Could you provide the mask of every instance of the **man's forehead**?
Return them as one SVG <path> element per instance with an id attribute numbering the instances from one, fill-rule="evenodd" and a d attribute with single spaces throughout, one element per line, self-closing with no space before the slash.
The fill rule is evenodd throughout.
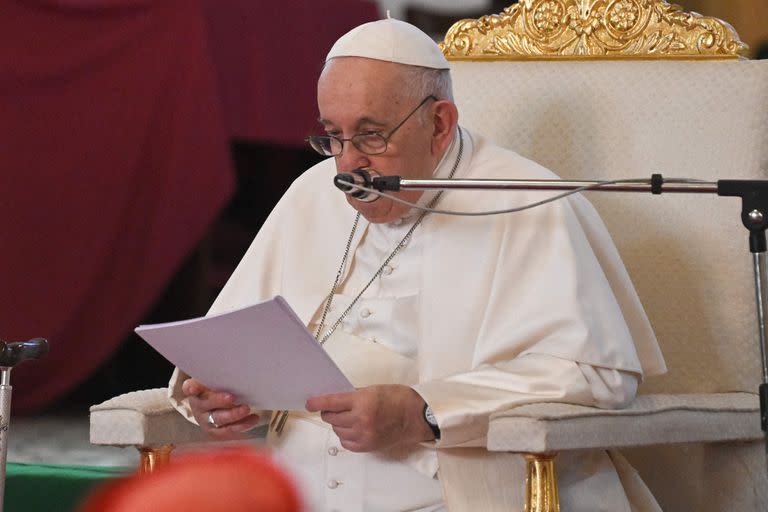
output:
<path id="1" fill-rule="evenodd" d="M 329 62 L 318 82 L 318 101 L 321 107 L 323 102 L 340 102 L 340 96 L 346 101 L 374 106 L 383 103 L 390 106 L 399 104 L 410 99 L 412 92 L 408 86 L 414 75 L 410 73 L 413 67 L 361 58 L 345 57 Z M 373 113 L 377 113 L 378 109 L 373 108 Z M 381 116 L 373 115 L 375 119 Z"/>
<path id="2" fill-rule="evenodd" d="M 358 128 L 362 126 L 376 126 L 383 127 L 387 125 L 393 105 L 400 103 L 397 92 L 385 87 L 366 86 L 366 84 L 358 81 L 348 88 L 343 84 L 330 84 L 318 97 L 319 122 L 325 126 L 340 126 Z"/>
<path id="3" fill-rule="evenodd" d="M 365 126 L 372 127 L 378 127 L 382 128 L 387 126 L 387 122 L 383 119 L 379 119 L 368 115 L 363 115 L 359 117 L 354 117 L 354 112 L 350 112 L 351 115 L 349 117 L 353 119 L 354 126 L 357 127 Z M 327 128 L 336 126 L 338 121 L 333 120 L 335 119 L 327 119 L 321 116 L 320 116 L 317 121 Z"/>
<path id="4" fill-rule="evenodd" d="M 402 109 L 414 101 L 413 92 L 404 82 L 409 80 L 408 75 L 409 66 L 355 57 L 343 57 L 331 60 L 325 68 L 318 85 L 318 98 L 319 122 L 325 127 L 341 127 L 345 130 L 388 129 L 400 114 Z"/>
<path id="5" fill-rule="evenodd" d="M 325 116 L 324 108 L 334 111 L 352 109 L 363 115 L 368 115 L 373 119 L 380 119 L 379 110 L 403 102 L 411 93 L 403 83 L 406 77 L 402 66 L 383 62 L 375 62 L 369 59 L 345 58 L 331 62 L 320 77 L 318 84 L 318 104 L 321 116 Z"/>

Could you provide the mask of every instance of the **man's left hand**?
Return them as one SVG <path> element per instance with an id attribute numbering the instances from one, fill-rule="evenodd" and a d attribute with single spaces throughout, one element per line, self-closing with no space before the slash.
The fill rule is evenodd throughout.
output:
<path id="1" fill-rule="evenodd" d="M 434 439 L 434 435 L 425 420 L 423 414 L 425 402 L 417 392 L 411 388 L 403 385 L 377 385 L 359 389 L 355 392 L 327 395 L 310 398 L 305 405 L 309 412 L 321 411 L 321 419 L 331 425 L 344 448 L 354 452 L 366 452 L 386 449 L 398 445 L 410 445 Z"/>

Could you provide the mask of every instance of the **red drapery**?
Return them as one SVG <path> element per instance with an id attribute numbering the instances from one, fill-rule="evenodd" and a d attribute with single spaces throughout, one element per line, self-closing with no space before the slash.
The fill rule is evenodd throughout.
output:
<path id="1" fill-rule="evenodd" d="M 324 2 L 239 0 L 7 0 L 0 4 L 0 185 L 0 340 L 18 340 L 40 335 L 49 338 L 52 350 L 45 360 L 23 364 L 13 372 L 14 412 L 31 412 L 55 400 L 83 380 L 112 353 L 158 297 L 170 277 L 204 233 L 232 192 L 233 177 L 227 144 L 231 137 L 290 147 L 303 146 L 303 138 L 316 128 L 315 85 L 324 57 L 334 40 L 357 24 L 379 17 L 374 2 L 357 0 L 328 0 Z"/>
<path id="2" fill-rule="evenodd" d="M 8 341 L 43 335 L 51 341 L 51 351 L 45 360 L 22 364 L 13 373 L 15 412 L 30 412 L 54 400 L 82 380 L 110 354 L 151 305 L 186 254 L 193 248 L 230 195 L 234 182 L 207 37 L 207 26 L 200 3 L 186 0 L 142 1 L 10 1 L 0 5 L 0 150 L 0 336 Z"/>
<path id="3" fill-rule="evenodd" d="M 375 2 L 358 0 L 328 0 L 318 1 L 296 0 L 265 1 L 251 0 L 208 0 L 204 2 L 211 33 L 211 47 L 221 87 L 223 103 L 228 127 L 232 137 L 294 147 L 307 147 L 304 138 L 319 127 L 316 100 L 316 82 L 322 68 L 325 57 L 336 39 L 359 24 L 378 19 L 379 12 Z"/>

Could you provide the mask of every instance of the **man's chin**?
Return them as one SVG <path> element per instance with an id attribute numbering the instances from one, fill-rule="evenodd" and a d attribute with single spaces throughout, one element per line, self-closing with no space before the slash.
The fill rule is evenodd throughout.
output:
<path id="1" fill-rule="evenodd" d="M 381 198 L 371 202 L 365 202 L 357 200 L 347 195 L 348 203 L 371 223 L 386 223 L 395 221 L 400 215 L 395 211 L 393 202 L 385 198 Z"/>

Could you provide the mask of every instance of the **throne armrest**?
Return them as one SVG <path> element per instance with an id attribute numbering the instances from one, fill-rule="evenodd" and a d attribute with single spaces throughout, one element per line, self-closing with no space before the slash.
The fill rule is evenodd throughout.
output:
<path id="1" fill-rule="evenodd" d="M 149 448 L 190 443 L 212 441 L 197 425 L 187 420 L 173 408 L 168 398 L 168 388 L 158 388 L 131 392 L 116 397 L 90 407 L 90 443 L 99 445 L 122 446 L 135 446 L 141 448 Z"/>
<path id="2" fill-rule="evenodd" d="M 526 405 L 499 412 L 491 416 L 487 440 L 487 450 L 526 453 L 549 453 L 567 450 L 626 448 L 640 446 L 677 443 L 747 441 L 762 439 L 763 435 L 760 426 L 759 400 L 757 394 L 736 392 L 716 394 L 659 394 L 639 395 L 628 408 L 611 410 L 559 403 L 543 403 Z"/>
<path id="3" fill-rule="evenodd" d="M 529 453 L 542 453 L 575 449 L 618 448 L 672 443 L 746 441 L 761 439 L 763 435 L 759 423 L 759 402 L 757 394 L 747 393 L 669 395 L 665 394 L 640 395 L 628 408 L 611 410 L 559 403 L 543 403 L 520 406 L 493 414 L 490 419 L 487 446 L 490 451 L 505 451 Z M 199 428 L 182 417 L 168 401 L 166 388 L 157 388 L 120 395 L 90 408 L 90 443 L 100 445 L 145 447 L 202 442 L 210 440 Z"/>
<path id="4" fill-rule="evenodd" d="M 612 410 L 558 403 L 539 403 L 520 406 L 497 412 L 490 417 L 486 446 L 488 457 L 482 457 L 472 450 L 444 450 L 440 461 L 442 473 L 467 483 L 446 490 L 446 502 L 451 504 L 451 510 L 477 510 L 474 491 L 477 480 L 496 487 L 503 496 L 508 509 L 520 509 L 520 500 L 524 497 L 526 510 L 537 512 L 555 512 L 561 510 L 557 482 L 556 457 L 559 452 L 590 449 L 617 449 L 641 446 L 692 443 L 722 444 L 725 449 L 730 449 L 729 441 L 749 448 L 737 453 L 748 456 L 749 463 L 740 460 L 722 473 L 707 471 L 715 475 L 703 480 L 717 487 L 721 475 L 726 474 L 722 481 L 742 478 L 749 483 L 739 488 L 748 490 L 753 484 L 752 474 L 758 472 L 763 462 L 761 440 L 759 401 L 757 394 L 735 392 L 719 394 L 657 394 L 639 395 L 627 408 Z M 722 504 L 730 501 L 706 501 L 713 495 L 684 490 L 687 485 L 682 484 L 674 491 L 687 497 L 674 503 L 706 505 L 692 508 L 699 510 L 722 510 Z M 527 474 L 525 480 L 509 482 L 510 488 L 505 490 L 505 475 L 512 473 L 520 462 L 514 454 L 524 455 Z M 650 467 L 654 475 L 664 472 L 664 458 Z M 738 508 L 742 510 L 764 510 L 763 506 Z M 756 494 L 762 482 L 758 482 L 750 489 Z M 692 484 L 697 490 L 700 484 Z"/>

